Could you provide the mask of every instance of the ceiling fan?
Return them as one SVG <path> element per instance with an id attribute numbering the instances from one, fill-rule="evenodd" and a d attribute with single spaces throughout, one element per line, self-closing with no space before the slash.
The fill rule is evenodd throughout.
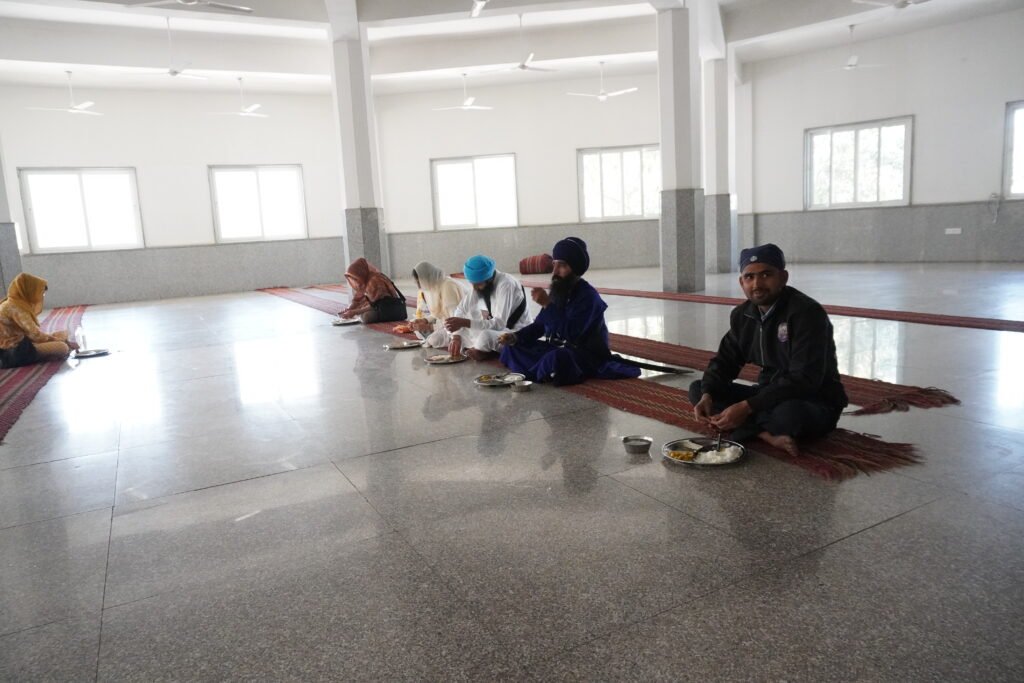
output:
<path id="1" fill-rule="evenodd" d="M 876 68 L 882 66 L 878 64 L 861 64 L 859 61 L 859 56 L 854 53 L 853 42 L 853 37 L 855 26 L 853 23 L 849 27 L 850 55 L 841 70 L 852 71 L 865 68 Z"/>
<path id="2" fill-rule="evenodd" d="M 467 74 L 462 73 L 463 95 L 463 100 L 461 105 L 437 108 L 432 109 L 436 111 L 462 110 L 464 111 L 471 110 L 490 110 L 494 108 L 490 106 L 475 105 L 476 98 L 473 96 L 468 96 L 467 86 L 466 84 Z"/>
<path id="3" fill-rule="evenodd" d="M 67 78 L 68 84 L 69 106 L 65 108 L 27 107 L 31 110 L 44 111 L 56 111 L 77 114 L 82 114 L 96 116 L 102 116 L 102 113 L 89 110 L 96 104 L 92 101 L 86 101 L 75 104 L 72 86 L 72 71 L 65 71 Z"/>
<path id="4" fill-rule="evenodd" d="M 270 116 L 256 111 L 261 108 L 261 104 L 256 103 L 248 105 L 245 104 L 243 78 L 238 76 L 239 94 L 239 110 L 231 112 L 215 112 L 215 114 L 222 115 L 235 115 L 247 117 L 267 118 Z"/>
<path id="5" fill-rule="evenodd" d="M 507 70 L 552 72 L 556 71 L 555 69 L 533 66 L 532 62 L 535 56 L 535 52 L 530 52 L 524 60 Z M 523 14 L 518 14 L 519 26 L 519 40 L 521 53 L 526 52 L 526 47 L 523 35 Z"/>
<path id="6" fill-rule="evenodd" d="M 472 3 L 470 13 L 470 17 L 474 18 L 478 17 L 486 5 L 489 0 L 472 0 Z"/>
<path id="7" fill-rule="evenodd" d="M 903 9 L 911 5 L 921 4 L 931 1 L 929 0 L 895 0 L 891 2 L 885 2 L 877 0 L 852 0 L 852 2 L 856 4 L 869 5 L 881 7 L 891 7 L 898 10 Z"/>
<path id="8" fill-rule="evenodd" d="M 170 17 L 165 17 L 166 25 L 168 52 L 168 69 L 153 73 L 147 73 L 142 75 L 155 76 L 160 76 L 165 75 L 173 77 L 178 77 L 196 80 L 207 80 L 206 77 L 184 72 L 189 67 L 190 63 L 184 63 L 178 68 L 173 65 L 175 64 L 170 21 Z"/>
<path id="9" fill-rule="evenodd" d="M 566 95 L 575 96 L 596 98 L 598 101 L 603 102 L 610 98 L 638 91 L 638 87 L 633 87 L 610 92 L 605 91 L 603 80 L 603 73 L 604 61 L 599 62 L 600 68 L 600 87 L 599 92 L 595 94 L 591 93 L 568 92 Z"/>
<path id="10" fill-rule="evenodd" d="M 121 3 L 123 6 L 130 7 L 162 6 L 165 5 L 180 5 L 188 7 L 207 7 L 247 13 L 253 13 L 252 8 L 246 6 L 207 0 L 129 0 Z"/>

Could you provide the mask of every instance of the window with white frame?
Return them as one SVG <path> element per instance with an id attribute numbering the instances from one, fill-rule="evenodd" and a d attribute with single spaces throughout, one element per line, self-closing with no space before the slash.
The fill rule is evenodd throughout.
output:
<path id="1" fill-rule="evenodd" d="M 20 183 L 31 251 L 37 253 L 139 248 L 144 246 L 135 174 L 132 168 L 19 168 Z"/>
<path id="2" fill-rule="evenodd" d="M 303 238 L 307 236 L 307 226 L 301 165 L 269 165 L 265 166 L 212 166 L 210 170 L 217 240 L 223 242 L 274 240 Z"/>
<path id="3" fill-rule="evenodd" d="M 598 221 L 602 220 L 659 216 L 661 211 L 661 173 L 659 148 L 653 144 L 647 146 L 589 149 L 578 150 L 578 165 L 580 214 L 583 221 Z"/>
<path id="4" fill-rule="evenodd" d="M 1018 198 L 1024 198 L 1024 100 L 1008 104 L 1007 109 L 1005 141 L 1006 139 L 1005 160 L 1005 187 L 1004 196 Z"/>
<path id="5" fill-rule="evenodd" d="M 435 224 L 437 228 L 448 229 L 516 226 L 518 222 L 515 158 L 513 154 L 432 160 Z"/>
<path id="6" fill-rule="evenodd" d="M 888 120 L 807 130 L 805 136 L 805 155 L 806 207 L 812 209 L 909 204 L 911 171 L 912 117 L 902 117 Z"/>

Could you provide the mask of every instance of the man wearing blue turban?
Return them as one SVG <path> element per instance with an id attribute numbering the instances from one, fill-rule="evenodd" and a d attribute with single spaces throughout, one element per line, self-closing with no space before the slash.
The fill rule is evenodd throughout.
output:
<path id="1" fill-rule="evenodd" d="M 449 353 L 455 357 L 464 353 L 474 360 L 482 360 L 496 356 L 499 348 L 499 336 L 503 333 L 519 329 L 531 323 L 532 318 L 528 309 L 528 302 L 523 285 L 511 275 L 497 270 L 495 260 L 483 255 L 475 255 L 466 261 L 463 272 L 473 288 L 462 300 L 451 317 L 445 319 L 444 328 L 449 334 Z"/>
<path id="2" fill-rule="evenodd" d="M 556 385 L 578 384 L 588 378 L 615 379 L 640 376 L 640 369 L 625 363 L 610 351 L 604 315 L 607 306 L 598 293 L 582 276 L 588 270 L 590 261 L 586 243 L 581 238 L 569 237 L 557 243 L 552 252 L 554 263 L 550 292 L 534 288 L 533 297 L 543 308 L 534 323 L 519 330 L 502 336 L 501 362 L 514 371 L 521 372 L 533 381 L 549 381 Z"/>

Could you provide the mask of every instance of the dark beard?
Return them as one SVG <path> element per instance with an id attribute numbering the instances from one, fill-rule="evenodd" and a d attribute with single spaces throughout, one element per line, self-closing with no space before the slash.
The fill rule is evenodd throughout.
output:
<path id="1" fill-rule="evenodd" d="M 551 302 L 560 308 L 565 308 L 572 291 L 579 280 L 578 276 L 574 274 L 564 278 L 553 275 L 551 279 L 549 294 Z"/>

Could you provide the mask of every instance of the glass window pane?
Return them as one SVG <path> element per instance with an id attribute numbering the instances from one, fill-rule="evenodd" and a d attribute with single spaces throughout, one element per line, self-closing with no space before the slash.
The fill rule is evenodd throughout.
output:
<path id="1" fill-rule="evenodd" d="M 642 216 L 642 181 L 641 154 L 639 150 L 622 151 L 623 200 L 623 216 Z"/>
<path id="2" fill-rule="evenodd" d="M 645 149 L 643 153 L 643 193 L 644 215 L 651 216 L 661 215 L 661 182 L 660 149 Z"/>
<path id="3" fill-rule="evenodd" d="M 832 134 L 831 187 L 832 191 L 831 200 L 833 204 L 854 202 L 854 166 L 855 156 L 854 152 L 855 136 L 854 131 L 843 131 Z"/>
<path id="4" fill-rule="evenodd" d="M 812 206 L 829 206 L 831 183 L 831 133 L 820 133 L 812 136 Z"/>
<path id="5" fill-rule="evenodd" d="M 879 194 L 879 201 L 891 201 L 904 199 L 904 165 L 906 128 L 904 124 L 881 127 L 880 146 Z"/>
<path id="6" fill-rule="evenodd" d="M 1012 120 L 1013 132 L 1013 149 L 1011 153 L 1011 181 L 1010 192 L 1014 194 L 1024 194 L 1024 105 L 1015 110 Z"/>
<path id="7" fill-rule="evenodd" d="M 857 202 L 873 202 L 878 200 L 878 154 L 879 132 L 878 128 L 868 128 L 859 131 L 857 137 Z"/>
<path id="8" fill-rule="evenodd" d="M 306 231 L 300 172 L 295 168 L 262 168 L 258 170 L 259 186 L 262 214 L 263 237 L 273 239 L 304 237 Z"/>
<path id="9" fill-rule="evenodd" d="M 602 210 L 600 164 L 600 155 L 596 153 L 588 153 L 583 155 L 582 163 L 583 173 L 584 218 L 599 218 L 603 217 Z"/>
<path id="10" fill-rule="evenodd" d="M 473 165 L 471 161 L 439 163 L 435 164 L 439 221 L 441 226 L 451 226 L 472 225 L 476 224 L 476 216 L 473 183 Z"/>
<path id="11" fill-rule="evenodd" d="M 88 244 L 84 209 L 80 189 L 78 173 L 39 173 L 26 176 L 28 184 L 34 230 L 39 249 L 77 248 L 87 248 Z"/>
<path id="12" fill-rule="evenodd" d="M 623 212 L 622 205 L 622 183 L 621 152 L 602 152 L 602 181 L 603 215 L 607 217 L 614 217 L 621 216 Z"/>
<path id="13" fill-rule="evenodd" d="M 517 224 L 514 157 L 509 156 L 474 159 L 477 214 L 477 225 L 484 227 L 511 226 Z"/>
<path id="14" fill-rule="evenodd" d="M 245 169 L 222 169 L 214 171 L 218 224 L 221 238 L 227 240 L 251 238 L 259 238 L 262 233 L 260 221 L 258 188 L 256 171 Z"/>
<path id="15" fill-rule="evenodd" d="M 136 213 L 130 174 L 126 172 L 85 172 L 81 178 L 85 196 L 85 206 L 91 242 L 94 247 L 140 246 L 136 220 Z"/>

